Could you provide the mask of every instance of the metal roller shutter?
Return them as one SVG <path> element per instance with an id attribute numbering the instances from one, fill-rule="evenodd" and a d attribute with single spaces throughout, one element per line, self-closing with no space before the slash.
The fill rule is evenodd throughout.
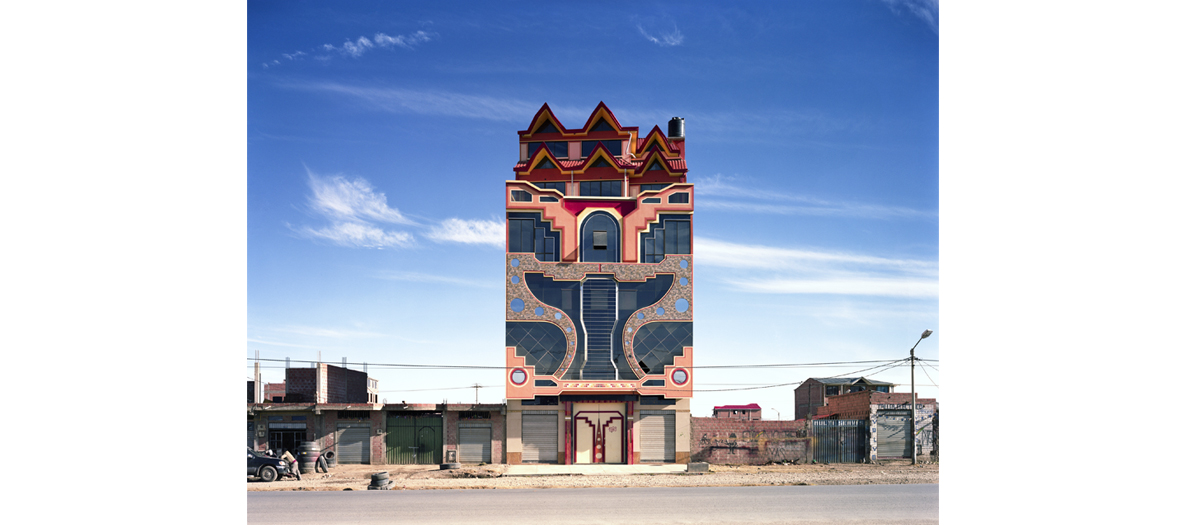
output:
<path id="1" fill-rule="evenodd" d="M 641 411 L 640 428 L 640 462 L 675 462 L 675 413 L 648 411 Z"/>
<path id="2" fill-rule="evenodd" d="M 491 463 L 491 427 L 459 427 L 459 436 L 458 459 L 460 463 Z"/>
<path id="3" fill-rule="evenodd" d="M 906 412 L 879 412 L 877 416 L 877 452 L 878 458 L 906 458 L 910 457 L 912 438 L 910 413 Z"/>
<path id="4" fill-rule="evenodd" d="M 338 423 L 337 462 L 343 464 L 370 464 L 370 424 Z"/>
<path id="5" fill-rule="evenodd" d="M 542 411 L 534 412 L 530 411 L 522 414 L 522 461 L 529 462 L 557 462 L 558 420 L 556 411 Z"/>

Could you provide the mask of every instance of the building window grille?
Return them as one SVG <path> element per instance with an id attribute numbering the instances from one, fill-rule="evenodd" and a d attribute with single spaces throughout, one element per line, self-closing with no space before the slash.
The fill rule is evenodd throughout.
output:
<path id="1" fill-rule="evenodd" d="M 532 202 L 532 196 L 529 192 L 520 190 L 514 190 L 511 192 L 512 196 L 512 200 L 515 202 Z"/>

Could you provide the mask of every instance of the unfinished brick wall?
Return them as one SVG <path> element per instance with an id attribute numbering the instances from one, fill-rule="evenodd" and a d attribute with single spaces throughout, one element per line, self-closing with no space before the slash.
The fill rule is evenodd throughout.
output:
<path id="1" fill-rule="evenodd" d="M 691 461 L 704 461 L 717 464 L 763 464 L 782 461 L 806 461 L 810 453 L 811 441 L 807 431 L 806 420 L 782 421 L 754 421 L 729 418 L 692 417 Z"/>
<path id="2" fill-rule="evenodd" d="M 316 396 L 316 368 L 287 368 L 285 374 L 286 395 L 284 397 L 284 402 L 291 403 L 313 403 L 317 401 Z"/>
<path id="3" fill-rule="evenodd" d="M 820 407 L 815 417 L 819 418 L 832 417 L 836 419 L 869 419 L 870 413 L 870 404 L 908 404 L 911 400 L 911 393 L 885 393 L 864 391 L 841 395 L 828 397 L 827 406 Z M 919 398 L 917 403 L 922 404 L 927 403 L 932 405 L 936 401 L 931 398 Z"/>
<path id="4" fill-rule="evenodd" d="M 797 419 L 805 419 L 810 415 L 814 415 L 818 409 L 824 406 L 825 385 L 812 379 L 806 381 L 795 390 L 795 400 L 794 417 Z"/>

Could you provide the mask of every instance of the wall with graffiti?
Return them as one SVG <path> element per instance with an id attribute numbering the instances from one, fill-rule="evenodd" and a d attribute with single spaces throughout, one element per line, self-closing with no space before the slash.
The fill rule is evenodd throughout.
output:
<path id="1" fill-rule="evenodd" d="M 692 461 L 703 461 L 716 464 L 764 464 L 774 462 L 807 462 L 811 449 L 811 441 L 805 420 L 783 421 L 754 421 L 706 417 L 702 418 L 694 417 L 692 421 Z"/>

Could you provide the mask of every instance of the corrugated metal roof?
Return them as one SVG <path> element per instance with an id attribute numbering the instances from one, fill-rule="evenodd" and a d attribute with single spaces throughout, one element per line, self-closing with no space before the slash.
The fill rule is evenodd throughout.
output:
<path id="1" fill-rule="evenodd" d="M 860 378 L 812 378 L 819 382 L 826 384 L 852 384 Z"/>

